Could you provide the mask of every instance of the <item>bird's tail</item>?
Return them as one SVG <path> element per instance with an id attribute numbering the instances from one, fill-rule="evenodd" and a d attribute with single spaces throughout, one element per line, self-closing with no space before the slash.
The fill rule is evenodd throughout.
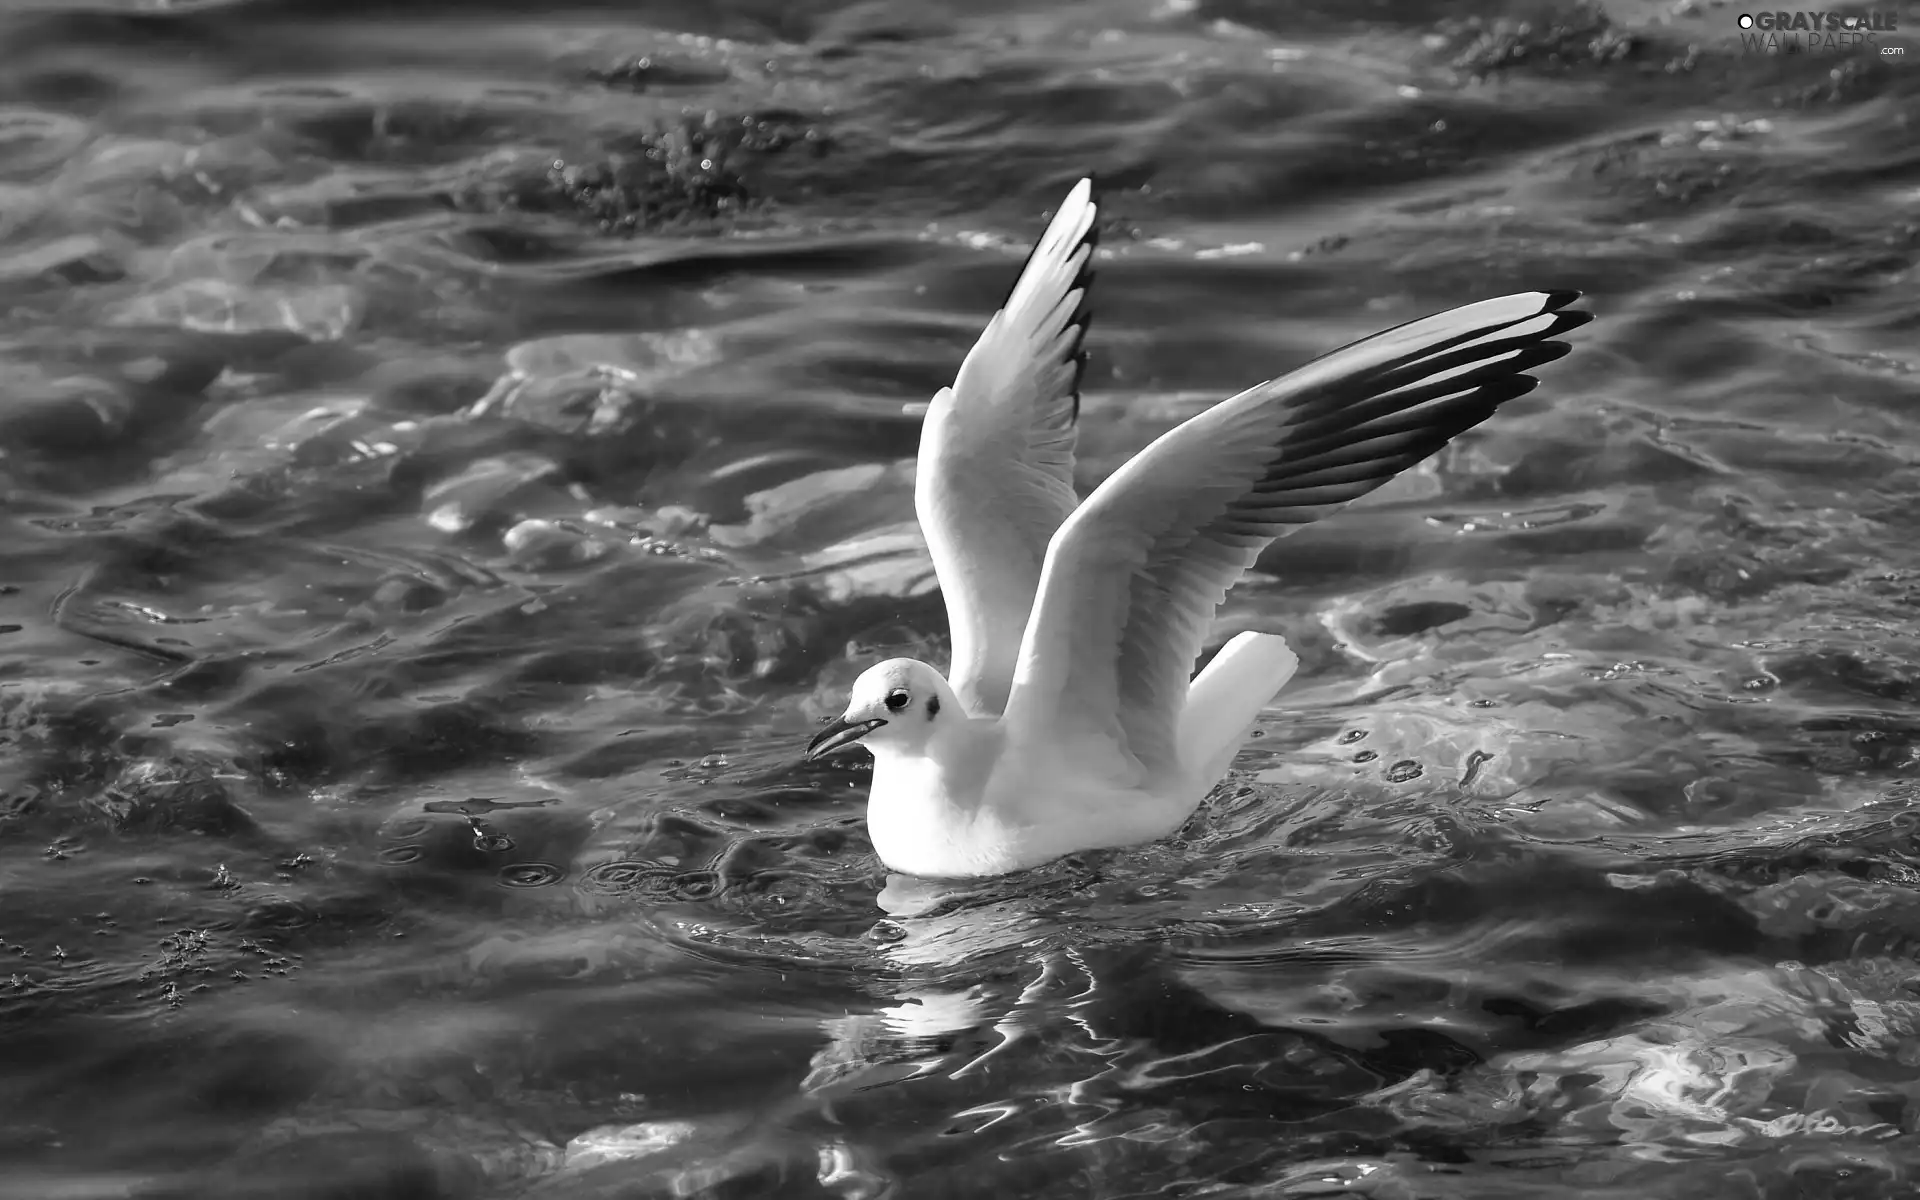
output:
<path id="1" fill-rule="evenodd" d="M 1244 632 L 1231 639 L 1192 682 L 1178 725 L 1178 742 L 1182 764 L 1203 770 L 1202 780 L 1209 789 L 1226 773 L 1263 707 L 1288 683 L 1298 668 L 1298 659 L 1281 635 Z"/>

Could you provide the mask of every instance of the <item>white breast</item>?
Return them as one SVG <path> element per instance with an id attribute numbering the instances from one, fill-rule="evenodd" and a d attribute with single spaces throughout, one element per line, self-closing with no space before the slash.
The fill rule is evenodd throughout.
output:
<path id="1" fill-rule="evenodd" d="M 1162 837 L 1180 827 L 1205 792 L 1184 786 L 1168 790 L 1144 788 L 1087 771 L 1066 770 L 1058 755 L 1029 755 L 1016 752 L 983 771 L 930 756 L 877 754 L 868 812 L 869 835 L 879 857 L 890 869 L 912 875 L 940 878 L 997 875 L 1034 866 L 1075 851 L 1139 843 Z"/>

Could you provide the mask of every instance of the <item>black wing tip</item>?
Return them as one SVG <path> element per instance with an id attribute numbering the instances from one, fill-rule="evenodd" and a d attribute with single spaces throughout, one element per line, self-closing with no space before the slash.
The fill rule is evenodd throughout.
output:
<path id="1" fill-rule="evenodd" d="M 1456 383 L 1462 391 L 1480 384 L 1513 375 L 1520 375 L 1566 356 L 1573 348 L 1570 343 L 1555 340 L 1522 343 L 1518 348 L 1505 351 L 1503 355 L 1463 372 L 1454 379 L 1436 382 L 1433 386 L 1441 387 L 1448 383 Z"/>
<path id="2" fill-rule="evenodd" d="M 1086 261 L 1074 281 L 1074 288 L 1080 292 L 1080 299 L 1073 315 L 1068 324 L 1074 331 L 1070 360 L 1073 365 L 1070 386 L 1072 401 L 1072 423 L 1077 425 L 1081 406 L 1081 390 L 1089 359 L 1086 343 L 1092 319 L 1090 300 L 1094 272 L 1091 267 L 1093 252 L 1090 248 Z M 1082 244 L 1092 247 L 1097 245 L 1096 224 Z"/>
<path id="3" fill-rule="evenodd" d="M 1397 393 L 1412 402 L 1402 388 L 1412 385 L 1417 394 L 1420 382 L 1442 372 L 1480 362 L 1453 381 L 1463 387 L 1537 368 L 1567 355 L 1574 347 L 1559 337 L 1592 321 L 1593 314 L 1585 310 L 1544 308 L 1530 316 L 1502 322 L 1491 328 L 1468 333 L 1409 354 L 1365 375 L 1380 400 L 1388 400 Z M 1543 315 L 1549 318 L 1541 328 L 1516 332 L 1516 327 L 1540 320 Z M 1566 291 L 1545 294 L 1551 299 L 1578 297 L 1578 292 Z M 1444 392 L 1444 384 L 1433 384 L 1427 392 L 1428 398 Z M 1337 407 L 1340 402 L 1336 394 L 1327 397 Z"/>
<path id="4" fill-rule="evenodd" d="M 1548 340 L 1536 344 L 1532 347 L 1533 353 L 1523 371 L 1530 371 L 1537 367 L 1557 360 L 1572 352 L 1572 344 L 1556 340 Z"/>
<path id="5" fill-rule="evenodd" d="M 1088 254 L 1074 281 L 1074 287 L 1085 289 L 1090 286 L 1094 276 L 1093 265 L 1099 244 L 1101 192 L 1093 176 L 1090 174 L 1082 177 L 1089 185 L 1089 204 L 1094 212 L 1094 220 L 1089 223 L 1088 230 L 1069 251 L 1069 256 L 1083 246 L 1088 247 Z M 1005 309 L 1020 281 L 1039 249 L 1048 229 L 1061 211 L 1057 206 L 1046 215 L 1047 224 L 1036 237 L 997 308 Z"/>
<path id="6" fill-rule="evenodd" d="M 1468 432 L 1488 422 L 1504 405 L 1534 392 L 1542 381 L 1531 372 L 1570 353 L 1574 347 L 1556 336 L 1590 322 L 1592 313 L 1564 307 L 1580 297 L 1577 291 L 1544 291 L 1540 307 L 1528 316 L 1501 323 L 1458 342 L 1412 356 L 1396 368 L 1351 378 L 1321 394 L 1314 418 L 1293 428 L 1294 440 L 1283 446 L 1238 506 L 1247 514 L 1222 529 L 1238 536 L 1271 536 L 1271 526 L 1312 524 L 1445 450 Z M 1514 335 L 1513 328 L 1549 314 L 1553 317 L 1538 329 Z M 1384 390 L 1379 386 L 1394 375 L 1400 377 Z"/>
<path id="7" fill-rule="evenodd" d="M 1330 448 L 1335 461 L 1328 461 L 1329 448 L 1319 448 L 1301 457 L 1285 454 L 1271 462 L 1252 492 L 1261 499 L 1250 507 L 1273 509 L 1350 503 L 1445 450 L 1462 436 L 1491 420 L 1504 405 L 1536 390 L 1541 380 L 1522 371 L 1479 380 L 1454 394 L 1403 411 L 1403 423 L 1392 427 L 1374 426 L 1353 440 Z M 1359 467 L 1365 474 L 1345 477 L 1332 485 L 1312 477 L 1326 470 Z M 1555 352 L 1538 361 L 1550 361 L 1571 348 L 1552 342 Z M 1317 494 L 1305 501 L 1298 494 L 1303 489 Z M 1298 523 L 1312 523 L 1325 512 Z"/>
<path id="8" fill-rule="evenodd" d="M 1087 230 L 1068 252 L 1069 257 L 1085 246 L 1087 253 L 1073 281 L 1072 289 L 1082 293 L 1075 313 L 1068 323 L 1075 331 L 1069 359 L 1073 366 L 1071 383 L 1072 413 L 1070 424 L 1077 425 L 1081 407 L 1081 384 L 1085 374 L 1088 358 L 1084 346 L 1092 315 L 1090 305 L 1091 287 L 1096 275 L 1094 265 L 1100 241 L 1100 210 L 1102 193 L 1096 177 L 1090 172 L 1081 177 L 1089 186 L 1088 202 L 1095 215 Z M 1038 251 L 1060 209 L 1056 208 L 1047 215 L 1047 224 L 1035 239 L 996 308 L 1004 312 Z"/>
<path id="9" fill-rule="evenodd" d="M 1531 372 L 1568 355 L 1574 349 L 1570 343 L 1548 340 L 1529 344 L 1511 357 L 1488 364 L 1480 377 L 1460 380 L 1464 386 L 1443 401 L 1449 409 L 1458 406 L 1456 411 L 1479 410 L 1478 414 L 1444 434 L 1444 441 L 1450 441 L 1492 417 L 1498 408 L 1535 390 L 1541 381 Z M 1414 412 L 1432 403 L 1432 397 L 1404 410 Z M 1435 390 L 1443 389 L 1450 380 L 1435 384 Z"/>
<path id="10" fill-rule="evenodd" d="M 1513 400 L 1531 393 L 1538 387 L 1540 380 L 1532 374 L 1518 373 L 1513 375 L 1485 382 L 1477 389 L 1476 400 L 1486 406 L 1486 413 L 1447 437 L 1449 441 L 1491 417 L 1497 408 Z M 1560 357 L 1571 348 L 1562 343 L 1549 343 L 1558 351 L 1542 361 L 1551 361 Z"/>
<path id="11" fill-rule="evenodd" d="M 1100 242 L 1100 210 L 1102 194 L 1095 176 L 1090 174 L 1084 177 L 1089 187 L 1089 204 L 1093 211 L 1093 218 L 1084 234 L 1070 251 L 1070 255 L 1085 247 L 1086 255 L 1073 281 L 1072 288 L 1080 292 L 1080 299 L 1069 325 L 1075 329 L 1071 359 L 1073 366 L 1070 388 L 1072 403 L 1071 425 L 1077 425 L 1081 410 L 1081 390 L 1088 363 L 1088 354 L 1085 347 L 1092 316 L 1090 301 L 1092 285 L 1097 273 L 1094 265 Z M 1037 252 L 1038 240 L 1032 252 Z"/>
<path id="12" fill-rule="evenodd" d="M 1501 349 L 1496 357 L 1446 378 L 1424 379 L 1417 375 L 1388 390 L 1375 392 L 1365 379 L 1350 380 L 1347 389 L 1323 394 L 1324 407 L 1309 419 L 1292 427 L 1293 444 L 1269 465 L 1264 484 L 1329 468 L 1347 468 L 1374 458 L 1382 467 L 1373 487 L 1435 453 L 1461 435 L 1490 419 L 1504 405 L 1534 391 L 1541 381 L 1531 372 L 1570 353 L 1573 347 L 1564 341 L 1526 341 Z M 1424 449 L 1390 445 L 1392 439 L 1409 439 Z"/>
<path id="13" fill-rule="evenodd" d="M 1540 336 L 1553 337 L 1588 324 L 1594 320 L 1594 313 L 1583 309 L 1564 309 L 1553 312 L 1553 324 Z"/>
<path id="14" fill-rule="evenodd" d="M 1508 331 L 1544 316 L 1550 316 L 1550 321 L 1543 328 L 1520 335 L 1519 340 L 1524 343 L 1536 343 L 1551 339 L 1590 323 L 1595 317 L 1591 311 L 1566 307 L 1582 297 L 1582 292 L 1570 289 L 1556 289 L 1540 293 L 1543 298 L 1538 310 L 1534 314 L 1506 321 L 1477 335 L 1462 339 L 1467 344 L 1494 337 L 1503 331 Z"/>
<path id="15" fill-rule="evenodd" d="M 1592 322 L 1595 314 L 1589 310 L 1566 307 L 1583 298 L 1583 292 L 1571 289 L 1552 289 L 1543 293 L 1545 298 L 1541 306 L 1542 313 L 1552 313 L 1553 320 L 1548 327 L 1536 335 L 1540 339 L 1554 338 Z"/>
<path id="16" fill-rule="evenodd" d="M 1465 347 L 1472 357 L 1475 343 L 1484 344 L 1502 333 L 1544 317 L 1551 318 L 1543 328 L 1512 336 L 1508 348 L 1554 337 L 1586 324 L 1594 318 L 1590 311 L 1566 308 L 1584 294 L 1574 289 L 1549 289 L 1507 294 L 1499 299 L 1512 300 L 1522 297 L 1539 297 L 1531 311 L 1456 333 L 1439 342 L 1424 345 L 1395 360 L 1379 364 L 1373 369 L 1376 375 L 1386 375 L 1397 370 L 1412 368 L 1416 374 L 1430 373 L 1432 358 Z M 1306 365 L 1321 362 L 1365 344 L 1398 333 L 1411 325 L 1459 313 L 1456 307 L 1409 320 L 1325 352 Z"/>

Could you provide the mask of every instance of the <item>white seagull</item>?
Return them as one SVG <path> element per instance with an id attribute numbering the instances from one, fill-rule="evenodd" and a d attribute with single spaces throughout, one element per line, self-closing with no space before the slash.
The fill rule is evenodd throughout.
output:
<path id="1" fill-rule="evenodd" d="M 1194 678 L 1190 675 L 1223 597 L 1274 539 L 1331 513 L 1431 455 L 1538 382 L 1527 372 L 1569 352 L 1556 337 L 1589 321 L 1572 291 L 1526 292 L 1467 305 L 1368 337 L 1216 405 L 1159 437 L 1077 504 L 1072 478 L 1097 210 L 1089 180 L 1080 181 L 1042 235 L 1007 300 L 926 414 L 919 445 L 915 506 L 951 618 L 951 678 L 922 661 L 897 657 L 869 668 L 854 682 L 847 710 L 807 747 L 810 760 L 859 743 L 874 755 L 867 824 L 877 856 L 895 872 L 937 878 L 999 876 L 1078 851 L 1152 841 L 1178 829 L 1226 772 L 1261 710 L 1291 677 L 1299 662 L 1280 635 L 1240 632 Z"/>

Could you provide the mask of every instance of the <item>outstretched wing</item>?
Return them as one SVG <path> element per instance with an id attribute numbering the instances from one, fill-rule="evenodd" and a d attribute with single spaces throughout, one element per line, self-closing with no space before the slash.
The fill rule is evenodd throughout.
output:
<path id="1" fill-rule="evenodd" d="M 1327 515 L 1429 456 L 1538 382 L 1527 371 L 1565 355 L 1569 346 L 1552 339 L 1589 321 L 1590 313 L 1566 309 L 1578 292 L 1535 292 L 1488 300 L 1409 323 L 1354 343 L 1206 410 L 1162 436 L 1107 479 L 1065 524 L 1052 544 L 1022 648 L 1006 719 L 1057 738 L 1108 738 L 1152 776 L 1178 770 L 1176 731 L 1196 658 L 1223 596 L 1274 539 Z"/>
<path id="2" fill-rule="evenodd" d="M 974 715 L 998 716 L 1005 705 L 1049 541 L 1077 503 L 1072 481 L 1092 256 L 1097 238 L 1090 180 L 1083 180 L 1073 189 L 1034 248 L 1015 286 L 964 361 L 953 385 L 934 396 L 921 431 L 915 501 L 948 611 L 953 651 L 949 682 Z"/>

